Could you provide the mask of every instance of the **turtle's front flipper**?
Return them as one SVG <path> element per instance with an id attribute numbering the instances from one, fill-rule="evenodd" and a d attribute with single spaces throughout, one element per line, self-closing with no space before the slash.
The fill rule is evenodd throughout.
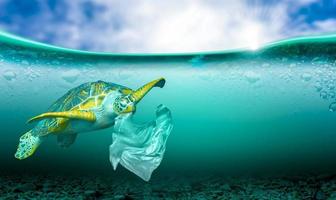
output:
<path id="1" fill-rule="evenodd" d="M 21 160 L 26 158 L 30 156 L 34 153 L 37 148 L 41 143 L 42 142 L 41 137 L 32 135 L 31 130 L 20 137 L 20 141 L 16 152 L 15 155 L 16 158 Z"/>
<path id="2" fill-rule="evenodd" d="M 140 125 L 133 123 L 131 119 L 131 115 L 127 115 L 116 120 L 113 136 L 113 142 L 110 148 L 110 160 L 115 170 L 119 162 L 123 166 L 137 175 L 146 181 L 149 180 L 152 173 L 159 165 L 163 157 L 165 150 L 167 139 L 173 127 L 170 110 L 166 107 L 161 105 L 157 108 L 155 121 Z"/>
<path id="3" fill-rule="evenodd" d="M 55 112 L 50 112 L 44 113 L 40 115 L 34 117 L 28 120 L 28 124 L 29 123 L 36 120 L 40 120 L 46 118 L 58 118 L 56 117 L 62 118 L 77 119 L 84 120 L 92 122 L 96 121 L 96 117 L 94 113 L 92 111 L 78 110 L 71 110 L 73 111 Z"/>

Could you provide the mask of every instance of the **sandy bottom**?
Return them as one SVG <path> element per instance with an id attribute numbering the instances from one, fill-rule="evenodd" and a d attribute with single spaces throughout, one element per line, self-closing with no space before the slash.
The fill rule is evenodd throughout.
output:
<path id="1" fill-rule="evenodd" d="M 105 199 L 268 199 L 336 199 L 336 175 L 302 176 L 294 176 L 278 178 L 246 178 L 222 177 L 216 176 L 200 177 L 195 175 L 191 176 L 157 176 L 152 178 L 149 182 L 145 182 L 135 177 L 131 177 L 90 176 L 85 177 L 69 175 L 7 175 L 0 175 L 0 199 Z"/>

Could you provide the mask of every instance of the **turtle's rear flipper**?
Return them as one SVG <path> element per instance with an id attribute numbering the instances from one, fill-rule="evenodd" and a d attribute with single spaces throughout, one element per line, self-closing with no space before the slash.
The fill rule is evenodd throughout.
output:
<path id="1" fill-rule="evenodd" d="M 61 135 L 63 134 L 59 135 L 58 134 L 57 141 L 58 145 L 63 148 L 66 148 L 73 144 L 75 142 L 77 135 L 78 134 L 73 133 L 75 134 Z"/>
<path id="2" fill-rule="evenodd" d="M 164 155 L 167 139 L 173 127 L 170 110 L 161 104 L 157 109 L 155 121 L 140 125 L 134 124 L 129 116 L 130 115 L 117 119 L 114 127 L 113 142 L 110 148 L 110 160 L 115 170 L 119 162 L 123 166 L 137 175 L 146 181 L 150 179 L 152 173 L 159 165 Z"/>
<path id="3" fill-rule="evenodd" d="M 41 144 L 41 140 L 39 136 L 33 136 L 31 132 L 31 130 L 20 137 L 19 145 L 15 154 L 15 158 L 22 160 L 32 155 L 40 144 Z"/>

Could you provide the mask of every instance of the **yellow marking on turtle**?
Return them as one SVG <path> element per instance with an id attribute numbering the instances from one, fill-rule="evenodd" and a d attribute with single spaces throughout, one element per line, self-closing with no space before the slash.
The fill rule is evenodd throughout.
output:
<path id="1" fill-rule="evenodd" d="M 115 91 L 118 89 L 115 87 L 111 87 L 106 89 L 105 88 L 105 93 L 107 93 L 107 94 L 111 92 Z"/>
<path id="2" fill-rule="evenodd" d="M 67 96 L 64 100 L 63 103 L 67 103 L 72 100 L 73 96 L 71 95 Z"/>
<path id="3" fill-rule="evenodd" d="M 104 94 L 101 95 L 97 97 L 96 102 L 96 106 L 97 106 L 101 105 L 106 96 L 105 92 Z"/>
<path id="4" fill-rule="evenodd" d="M 92 108 L 96 106 L 95 98 L 93 97 L 89 98 L 87 100 L 80 104 L 79 104 L 78 108 L 77 106 L 72 109 L 73 110 L 81 109 L 82 110 L 87 110 Z"/>
<path id="5" fill-rule="evenodd" d="M 80 91 L 80 95 L 83 96 L 85 96 L 89 93 L 84 89 Z"/>
<path id="6" fill-rule="evenodd" d="M 101 94 L 103 90 L 104 86 L 105 85 L 101 82 L 97 82 L 95 85 L 95 94 L 98 95 L 96 94 Z"/>
<path id="7" fill-rule="evenodd" d="M 128 88 L 125 88 L 120 91 L 125 95 L 126 95 L 130 94 L 134 91 Z"/>
<path id="8" fill-rule="evenodd" d="M 102 91 L 103 84 L 99 82 L 97 82 L 91 85 L 90 93 L 90 96 L 95 96 L 101 93 Z"/>
<path id="9" fill-rule="evenodd" d="M 70 104 L 71 106 L 71 102 L 72 102 L 74 97 L 71 95 L 70 95 L 66 97 L 63 102 L 63 108 Z"/>
<path id="10" fill-rule="evenodd" d="M 56 125 L 52 126 L 49 127 L 48 130 L 49 133 L 55 133 L 60 132 L 64 130 L 65 130 L 69 123 L 69 119 L 65 118 L 56 118 Z"/>
<path id="11" fill-rule="evenodd" d="M 82 102 L 86 99 L 84 99 L 79 96 L 77 97 L 81 100 L 79 101 L 83 101 Z"/>
<path id="12" fill-rule="evenodd" d="M 106 94 L 104 93 L 100 94 L 102 95 L 90 97 L 88 98 L 84 101 L 78 105 L 72 108 L 71 110 L 88 110 L 93 108 L 97 106 L 100 106 L 102 102 L 106 96 Z"/>
<path id="13" fill-rule="evenodd" d="M 85 120 L 90 122 L 94 122 L 96 119 L 96 118 L 95 114 L 91 111 L 72 110 L 71 111 L 59 112 L 50 112 L 44 113 L 40 115 L 34 117 L 27 121 L 29 123 L 36 120 L 40 120 L 46 118 L 61 118 L 76 119 Z"/>
<path id="14" fill-rule="evenodd" d="M 100 83 L 96 83 L 95 86 L 95 94 L 97 94 L 101 93 L 101 84 Z"/>

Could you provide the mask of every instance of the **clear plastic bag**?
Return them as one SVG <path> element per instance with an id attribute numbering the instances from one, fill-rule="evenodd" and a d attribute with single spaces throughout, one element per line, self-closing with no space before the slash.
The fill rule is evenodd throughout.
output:
<path id="1" fill-rule="evenodd" d="M 173 127 L 171 113 L 169 109 L 162 105 L 158 105 L 156 112 L 156 119 L 148 123 L 142 124 L 136 124 L 132 122 L 132 115 L 123 116 L 118 118 L 115 123 L 113 135 L 112 134 L 113 142 L 110 146 L 110 160 L 115 171 L 119 163 L 127 169 L 134 173 L 147 182 L 150 178 L 152 173 L 161 163 L 165 150 L 168 137 Z"/>

